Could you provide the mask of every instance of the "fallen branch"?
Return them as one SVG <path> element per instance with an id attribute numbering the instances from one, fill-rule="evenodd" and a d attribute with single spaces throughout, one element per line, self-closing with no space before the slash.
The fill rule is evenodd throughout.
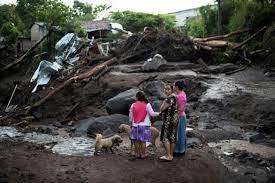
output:
<path id="1" fill-rule="evenodd" d="M 39 39 L 41 40 L 39 41 L 33 46 L 23 55 L 18 59 L 11 63 L 5 66 L 4 68 L 0 69 L 0 72 L 6 71 L 7 70 L 21 62 L 28 56 L 29 56 L 32 51 L 45 40 L 48 35 L 47 33 L 43 38 Z"/>
<path id="2" fill-rule="evenodd" d="M 247 29 L 244 29 L 236 31 L 223 35 L 216 36 L 204 38 L 193 38 L 193 41 L 196 42 L 205 42 L 215 40 L 220 40 L 228 38 L 235 35 L 241 34 L 241 33 L 250 31 L 252 29 L 245 28 Z"/>
<path id="3" fill-rule="evenodd" d="M 230 75 L 244 70 L 248 67 L 245 66 L 244 67 L 231 71 L 225 73 L 225 75 Z"/>
<path id="4" fill-rule="evenodd" d="M 248 42 L 254 38 L 267 28 L 265 25 L 264 27 L 255 33 L 247 39 L 233 47 L 232 50 L 236 50 L 236 49 L 240 48 Z"/>
<path id="5" fill-rule="evenodd" d="M 138 87 L 143 83 L 149 81 L 151 81 L 157 78 L 159 76 L 157 75 L 153 75 L 155 76 L 150 76 L 139 82 L 137 86 Z"/>
<path id="6" fill-rule="evenodd" d="M 67 118 L 73 113 L 71 112 L 74 112 L 76 108 L 81 104 L 79 102 L 75 104 L 72 108 L 67 114 L 64 118 L 64 121 L 68 119 Z"/>

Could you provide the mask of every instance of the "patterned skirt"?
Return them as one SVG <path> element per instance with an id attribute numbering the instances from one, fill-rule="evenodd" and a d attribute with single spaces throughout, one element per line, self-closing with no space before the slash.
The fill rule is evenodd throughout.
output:
<path id="1" fill-rule="evenodd" d="M 151 140 L 151 135 L 150 126 L 139 126 L 135 127 L 132 127 L 131 134 L 131 139 L 134 140 L 145 142 L 150 142 Z"/>

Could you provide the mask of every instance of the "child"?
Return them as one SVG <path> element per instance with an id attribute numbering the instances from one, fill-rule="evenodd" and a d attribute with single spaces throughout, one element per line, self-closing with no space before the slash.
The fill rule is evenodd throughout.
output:
<path id="1" fill-rule="evenodd" d="M 129 120 L 131 124 L 132 128 L 131 133 L 131 138 L 134 142 L 135 151 L 135 155 L 137 158 L 141 158 L 143 159 L 147 157 L 145 152 L 146 148 L 146 142 L 150 142 L 151 140 L 151 135 L 150 128 L 151 124 L 150 120 L 150 116 L 158 116 L 160 112 L 154 112 L 151 105 L 147 100 L 145 96 L 144 92 L 140 91 L 136 93 L 136 102 L 131 105 L 129 115 Z"/>

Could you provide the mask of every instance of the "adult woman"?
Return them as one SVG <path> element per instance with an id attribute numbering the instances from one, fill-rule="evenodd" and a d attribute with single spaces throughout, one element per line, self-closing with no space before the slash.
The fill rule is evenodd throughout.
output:
<path id="1" fill-rule="evenodd" d="M 183 90 L 185 86 L 185 82 L 183 81 L 176 81 L 174 84 L 174 91 L 175 91 L 177 95 L 178 113 L 179 118 L 178 133 L 178 137 L 176 147 L 174 152 L 174 156 L 179 156 L 184 155 L 187 147 L 186 127 L 186 118 L 185 109 L 187 101 L 187 98 L 185 93 Z"/>
<path id="2" fill-rule="evenodd" d="M 177 139 L 177 130 L 178 120 L 177 105 L 177 101 L 176 96 L 173 92 L 173 86 L 171 85 L 166 85 L 164 89 L 164 91 L 167 97 L 164 101 L 160 108 L 160 110 L 162 114 L 163 125 L 162 126 L 160 139 L 163 143 L 165 147 L 166 151 L 166 155 L 165 155 L 159 158 L 162 160 L 171 161 L 173 160 L 173 154 L 175 146 Z"/>
<path id="3" fill-rule="evenodd" d="M 129 116 L 129 120 L 132 125 L 131 134 L 131 139 L 134 140 L 135 154 L 136 158 L 146 158 L 146 142 L 150 142 L 151 140 L 151 135 L 150 128 L 151 124 L 150 120 L 150 116 L 158 116 L 160 112 L 154 112 L 151 105 L 147 100 L 144 93 L 140 91 L 136 93 L 136 102 L 132 104 L 130 109 Z"/>

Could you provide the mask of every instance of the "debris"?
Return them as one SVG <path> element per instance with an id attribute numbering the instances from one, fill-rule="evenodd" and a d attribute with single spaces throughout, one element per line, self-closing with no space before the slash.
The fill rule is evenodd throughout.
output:
<path id="1" fill-rule="evenodd" d="M 240 48 L 248 42 L 257 36 L 262 32 L 268 28 L 265 26 L 262 28 L 247 39 L 233 47 L 232 50 L 236 50 L 236 49 Z"/>
<path id="2" fill-rule="evenodd" d="M 80 104 L 79 102 L 75 104 L 72 108 L 66 115 L 64 118 L 64 120 L 68 120 L 68 118 L 76 109 Z"/>
<path id="3" fill-rule="evenodd" d="M 10 112 L 14 110 L 17 106 L 18 105 L 10 106 L 10 104 L 12 99 L 17 88 L 18 84 L 16 84 L 13 91 L 8 103 L 6 107 L 5 112 Z"/>
<path id="4" fill-rule="evenodd" d="M 143 71 L 156 71 L 158 70 L 160 66 L 168 64 L 167 63 L 167 61 L 161 56 L 163 55 L 157 54 L 152 58 L 150 58 L 144 63 L 142 67 Z"/>
<path id="5" fill-rule="evenodd" d="M 0 72 L 3 72 L 7 70 L 21 62 L 28 56 L 31 55 L 29 54 L 33 52 L 32 51 L 36 48 L 47 38 L 49 34 L 46 34 L 44 37 L 33 46 L 23 55 L 18 59 L 11 63 L 0 69 Z"/>

